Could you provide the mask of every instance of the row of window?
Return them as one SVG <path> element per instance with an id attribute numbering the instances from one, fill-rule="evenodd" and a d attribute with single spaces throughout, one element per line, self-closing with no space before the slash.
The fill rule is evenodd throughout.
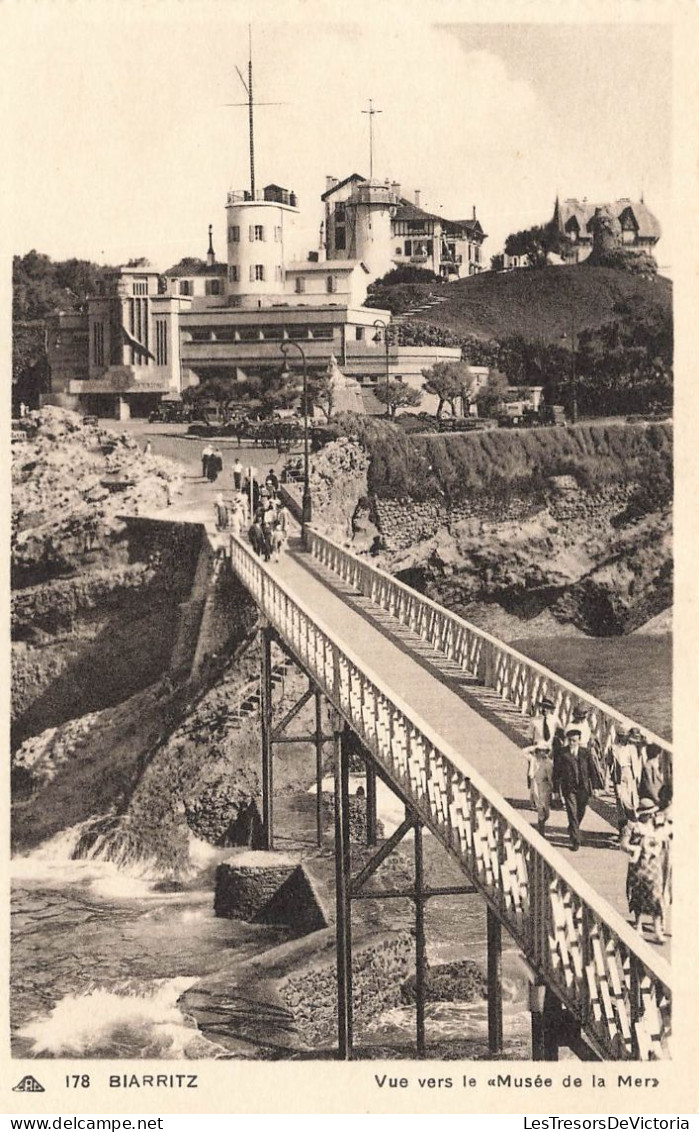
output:
<path id="1" fill-rule="evenodd" d="M 268 270 L 265 264 L 251 264 L 249 267 L 249 282 L 263 282 L 267 281 L 268 275 Z M 237 265 L 230 265 L 228 269 L 228 278 L 230 282 L 236 283 L 241 281 L 240 267 Z M 283 282 L 283 270 L 281 265 L 275 265 L 274 270 L 274 278 L 276 282 Z"/>
<path id="2" fill-rule="evenodd" d="M 93 358 L 94 364 L 99 366 L 104 365 L 104 327 L 102 322 L 93 322 Z"/>
<path id="3" fill-rule="evenodd" d="M 129 299 L 129 331 L 133 338 L 144 346 L 144 350 L 139 349 L 135 346 L 131 345 L 131 365 L 147 365 L 148 361 L 147 353 L 149 345 L 149 319 L 148 300 L 144 298 Z"/>
<path id="4" fill-rule="evenodd" d="M 249 242 L 258 242 L 267 240 L 267 230 L 265 225 L 250 225 L 248 231 Z M 241 236 L 241 229 L 239 225 L 232 225 L 228 227 L 228 243 L 235 243 L 240 242 Z M 281 242 L 283 237 L 283 231 L 281 226 L 273 226 L 272 230 L 274 242 Z"/>
<path id="5" fill-rule="evenodd" d="M 300 326 L 266 326 L 261 328 L 251 327 L 237 327 L 215 325 L 211 326 L 192 328 L 189 332 L 192 342 L 201 343 L 212 341 L 227 343 L 248 342 L 277 342 L 288 339 L 332 341 L 334 337 L 334 329 L 332 325 Z"/>
<path id="6" fill-rule="evenodd" d="M 205 280 L 205 293 L 207 296 L 212 295 L 220 295 L 223 293 L 221 280 L 217 278 Z M 185 296 L 192 296 L 194 293 L 194 285 L 192 280 L 179 280 L 179 294 Z"/>
<path id="7" fill-rule="evenodd" d="M 337 292 L 337 277 L 333 275 L 328 275 L 325 282 L 325 286 L 327 294 L 332 294 Z M 306 289 L 306 278 L 303 276 L 297 276 L 295 282 L 295 292 L 298 294 L 304 293 Z"/>
<path id="8" fill-rule="evenodd" d="M 156 365 L 165 367 L 168 363 L 167 322 L 163 318 L 156 320 Z"/>

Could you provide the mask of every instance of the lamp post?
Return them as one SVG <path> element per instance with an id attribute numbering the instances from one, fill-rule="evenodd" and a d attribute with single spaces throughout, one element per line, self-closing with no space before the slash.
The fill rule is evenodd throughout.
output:
<path id="1" fill-rule="evenodd" d="M 285 340 L 280 345 L 280 349 L 284 357 L 284 367 L 281 377 L 288 378 L 291 374 L 288 363 L 288 350 L 293 346 L 301 356 L 303 368 L 303 391 L 302 395 L 303 409 L 304 469 L 303 476 L 302 517 L 302 536 L 305 540 L 306 527 L 312 522 L 312 505 L 309 478 L 310 467 L 309 462 L 309 435 L 308 412 L 308 383 L 306 355 L 301 345 L 294 340 Z"/>
<path id="2" fill-rule="evenodd" d="M 572 423 L 577 423 L 578 419 L 577 388 L 576 359 L 576 331 L 575 314 L 573 310 L 571 313 L 571 417 Z M 567 341 L 567 334 L 564 332 L 561 336 L 561 341 Z"/>
<path id="3" fill-rule="evenodd" d="M 383 319 L 376 319 L 373 324 L 376 328 L 381 327 L 383 330 L 383 339 L 385 347 L 385 372 L 386 394 L 386 417 L 390 418 L 389 388 L 390 384 L 388 325 Z M 373 340 L 378 343 L 381 339 L 378 329 L 374 336 Z"/>

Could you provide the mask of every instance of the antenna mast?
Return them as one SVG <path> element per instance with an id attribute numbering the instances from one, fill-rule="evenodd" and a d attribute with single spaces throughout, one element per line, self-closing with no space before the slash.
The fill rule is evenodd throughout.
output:
<path id="1" fill-rule="evenodd" d="M 250 168 L 250 191 L 251 199 L 255 200 L 255 172 L 254 149 L 254 107 L 253 84 L 251 26 L 249 24 L 249 47 L 248 80 L 246 81 L 240 69 L 236 64 L 236 71 L 247 96 L 247 103 L 234 103 L 225 105 L 238 107 L 247 106 L 249 121 L 249 146 Z M 284 103 L 272 102 L 258 103 L 258 106 L 269 106 L 284 105 Z"/>
<path id="2" fill-rule="evenodd" d="M 250 159 L 250 176 L 251 198 L 254 202 L 255 196 L 255 177 L 254 152 L 253 92 L 252 52 L 251 41 L 251 25 L 249 25 L 249 52 L 248 75 L 248 95 L 249 117 L 249 137 Z"/>
<path id="3" fill-rule="evenodd" d="M 370 151 L 369 169 L 370 175 L 370 180 L 373 180 L 373 116 L 383 112 L 373 108 L 373 103 L 372 99 L 369 99 L 369 111 L 362 111 L 363 114 L 367 114 L 369 117 L 369 129 Z"/>

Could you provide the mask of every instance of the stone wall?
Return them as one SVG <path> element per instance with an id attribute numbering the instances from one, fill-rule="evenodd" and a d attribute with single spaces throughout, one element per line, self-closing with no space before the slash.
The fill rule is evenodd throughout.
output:
<path id="1" fill-rule="evenodd" d="M 262 852 L 258 854 L 248 853 L 236 860 L 219 865 L 216 872 L 214 911 L 217 916 L 244 920 L 250 922 L 286 925 L 297 937 L 328 927 L 329 919 L 312 879 L 303 865 L 294 862 L 278 853 Z M 253 857 L 257 857 L 259 861 L 252 862 Z"/>
<path id="2" fill-rule="evenodd" d="M 381 531 L 389 551 L 405 550 L 416 543 L 431 538 L 441 529 L 450 530 L 460 522 L 475 520 L 495 524 L 511 521 L 524 522 L 545 507 L 553 518 L 563 521 L 592 519 L 623 511 L 631 490 L 628 485 L 616 485 L 590 493 L 576 486 L 562 485 L 539 496 L 512 495 L 505 499 L 498 496 L 480 495 L 452 506 L 444 502 L 426 501 L 374 499 L 373 503 Z"/>
<path id="3" fill-rule="evenodd" d="M 355 1021 L 360 1024 L 401 1003 L 402 986 L 414 964 L 414 941 L 408 931 L 390 933 L 353 948 L 353 1003 Z M 293 1016 L 297 1031 L 308 1046 L 314 1047 L 335 1039 L 337 1027 L 337 972 L 334 960 L 330 963 L 315 966 L 310 970 L 284 978 L 279 987 L 281 997 Z"/>
<path id="4" fill-rule="evenodd" d="M 279 854 L 259 852 L 259 863 L 241 864 L 234 858 L 228 863 L 221 863 L 216 869 L 214 908 L 215 914 L 220 917 L 239 919 L 250 922 L 255 920 L 288 878 L 296 866 L 296 862 Z M 247 853 L 244 860 L 251 860 L 255 853 Z"/>

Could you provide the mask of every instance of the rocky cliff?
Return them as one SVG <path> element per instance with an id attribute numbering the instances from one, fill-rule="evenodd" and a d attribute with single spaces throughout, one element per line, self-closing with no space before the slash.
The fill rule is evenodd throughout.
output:
<path id="1" fill-rule="evenodd" d="M 12 445 L 12 715 L 14 747 L 32 734 L 120 701 L 157 679 L 167 667 L 175 629 L 177 604 L 186 597 L 201 536 L 192 531 L 164 530 L 163 535 L 129 524 L 123 516 L 136 515 L 141 507 L 164 508 L 180 486 L 180 470 L 169 462 L 143 453 L 132 437 L 85 424 L 77 414 L 48 407 L 23 419 L 25 439 Z"/>
<path id="2" fill-rule="evenodd" d="M 417 589 L 504 639 L 574 632 L 607 637 L 631 632 L 668 610 L 672 602 L 671 437 L 670 427 L 580 426 L 580 430 L 543 429 L 528 433 L 441 437 L 414 444 L 402 434 L 393 439 L 384 430 L 368 429 L 365 439 L 371 457 L 366 495 L 357 493 L 351 546 L 361 554 L 379 530 L 383 548 L 377 563 Z M 314 521 L 332 537 L 340 538 L 334 509 L 328 515 L 322 496 L 315 505 Z M 337 503 L 332 491 L 325 492 L 335 510 Z M 342 480 L 345 497 L 352 480 Z"/>

